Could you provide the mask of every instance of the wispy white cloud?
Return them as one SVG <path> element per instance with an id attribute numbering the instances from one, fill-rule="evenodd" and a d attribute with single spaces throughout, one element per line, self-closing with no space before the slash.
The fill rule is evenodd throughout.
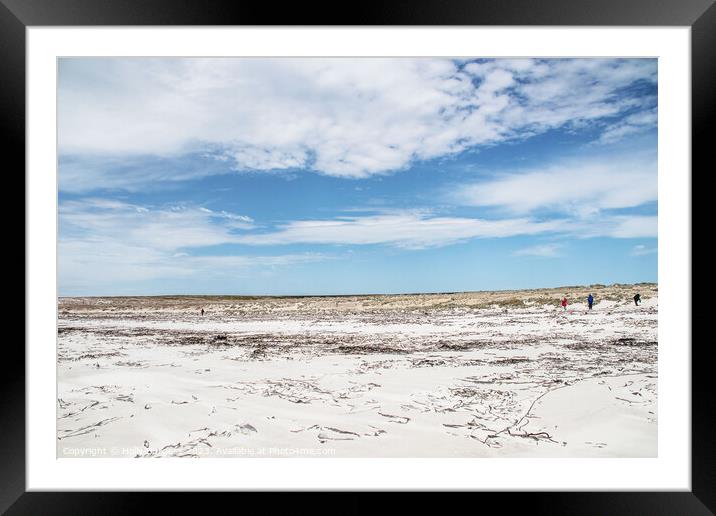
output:
<path id="1" fill-rule="evenodd" d="M 512 254 L 519 256 L 553 257 L 557 257 L 561 255 L 560 250 L 564 247 L 563 244 L 555 243 L 545 244 L 531 246 L 517 250 Z"/>
<path id="2" fill-rule="evenodd" d="M 61 238 L 67 239 L 90 236 L 116 242 L 123 242 L 128 245 L 166 251 L 175 251 L 185 248 L 213 246 L 233 242 L 234 236 L 227 225 L 223 223 L 223 216 L 213 224 L 214 213 L 205 211 L 200 208 L 177 205 L 166 208 L 152 209 L 134 204 L 90 198 L 79 201 L 66 201 L 61 203 L 59 209 Z"/>
<path id="3" fill-rule="evenodd" d="M 613 124 L 606 128 L 599 138 L 598 143 L 611 143 L 622 139 L 628 136 L 640 133 L 648 129 L 656 127 L 658 116 L 656 106 L 655 108 L 637 112 L 624 118 L 620 121 Z"/>
<path id="4" fill-rule="evenodd" d="M 441 59 L 263 59 L 111 59 L 62 59 L 59 76 L 59 148 L 62 155 L 107 156 L 173 155 L 190 152 L 205 152 L 239 170 L 308 168 L 337 177 L 364 177 L 403 169 L 416 160 L 448 156 L 472 147 L 525 137 L 559 127 L 595 124 L 604 128 L 605 141 L 650 127 L 650 104 L 623 91 L 634 83 L 656 81 L 656 60 L 639 59 L 611 60 L 590 59 L 524 60 L 497 60 L 460 66 L 456 61 Z M 169 181 L 213 172 L 205 169 L 191 172 L 156 169 L 151 174 Z M 101 180 L 127 188 L 129 180 L 141 181 L 147 176 L 97 175 Z M 66 171 L 91 188 L 92 174 L 74 173 L 69 165 Z M 613 117 L 631 115 L 625 122 Z"/>
<path id="5" fill-rule="evenodd" d="M 569 236 L 582 239 L 604 237 L 624 239 L 635 238 L 656 238 L 658 234 L 658 217 L 654 215 L 608 215 L 601 214 L 582 219 L 572 219 L 566 225 L 570 230 L 564 233 Z"/>
<path id="6" fill-rule="evenodd" d="M 204 207 L 200 207 L 199 210 L 210 215 L 213 218 L 223 219 L 223 226 L 233 229 L 252 229 L 256 227 L 252 218 L 245 215 L 234 214 L 224 210 L 218 211 L 213 211 Z"/>
<path id="7" fill-rule="evenodd" d="M 521 235 L 530 235 L 557 231 L 563 227 L 564 221 L 557 220 L 545 222 L 522 218 L 494 220 L 458 217 L 440 217 L 418 212 L 407 212 L 400 214 L 384 214 L 367 216 L 345 217 L 323 220 L 294 221 L 282 226 L 276 231 L 243 235 L 237 238 L 239 242 L 252 245 L 273 245 L 301 243 L 351 245 L 386 244 L 404 248 L 415 249 L 444 246 L 475 238 L 500 238 Z"/>
<path id="8" fill-rule="evenodd" d="M 331 259 L 328 255 L 314 252 L 285 254 L 272 256 L 223 255 L 196 253 L 196 249 L 237 242 L 236 224 L 251 224 L 251 219 L 247 216 L 225 212 L 216 212 L 203 208 L 178 206 L 156 209 L 106 199 L 88 199 L 81 201 L 65 201 L 60 204 L 60 236 L 58 244 L 60 285 L 71 291 L 96 291 L 105 286 L 116 287 L 124 282 L 143 281 L 165 278 L 173 279 L 192 278 L 212 279 L 222 277 L 232 279 L 255 270 Z"/>
<path id="9" fill-rule="evenodd" d="M 502 238 L 548 234 L 582 238 L 606 237 L 623 238 L 656 237 L 656 217 L 635 215 L 600 215 L 587 220 L 562 217 L 541 220 L 530 217 L 517 217 L 493 219 L 435 216 L 427 212 L 408 212 L 334 218 L 330 219 L 295 221 L 279 226 L 276 230 L 260 233 L 246 233 L 236 237 L 236 241 L 243 244 L 256 246 L 300 244 L 366 245 L 381 244 L 410 249 L 419 249 L 446 246 L 473 239 Z M 555 244 L 553 251 L 559 249 Z"/>
<path id="10" fill-rule="evenodd" d="M 522 214 L 540 210 L 548 210 L 580 216 L 590 216 L 602 210 L 629 208 L 658 200 L 656 161 L 651 158 L 639 159 L 610 156 L 590 159 L 564 161 L 556 164 L 498 175 L 480 182 L 458 186 L 449 196 L 455 201 L 469 205 L 499 208 L 508 212 Z"/>
<path id="11" fill-rule="evenodd" d="M 657 253 L 658 251 L 657 247 L 652 247 L 639 244 L 641 245 L 634 245 L 630 253 L 631 256 L 643 256 Z"/>

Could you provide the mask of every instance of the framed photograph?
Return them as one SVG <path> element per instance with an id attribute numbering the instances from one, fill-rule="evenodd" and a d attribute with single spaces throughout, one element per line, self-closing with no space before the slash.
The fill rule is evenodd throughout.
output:
<path id="1" fill-rule="evenodd" d="M 7 72 L 1 94 L 9 153 L 26 173 L 26 335 L 24 351 L 15 346 L 5 379 L 2 506 L 9 513 L 128 512 L 146 503 L 135 491 L 418 491 L 525 492 L 516 499 L 533 513 L 710 513 L 716 506 L 705 353 L 692 344 L 691 206 L 692 170 L 705 167 L 708 114 L 713 113 L 716 9 L 710 1 L 668 2 L 656 9 L 650 2 L 553 2 L 538 6 L 525 2 L 357 6 L 350 19 L 296 8 L 280 12 L 250 4 L 175 2 L 0 1 L 0 49 Z"/>

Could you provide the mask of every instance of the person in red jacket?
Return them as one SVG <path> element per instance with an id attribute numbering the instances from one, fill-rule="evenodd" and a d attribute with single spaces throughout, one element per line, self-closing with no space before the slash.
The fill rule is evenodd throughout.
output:
<path id="1" fill-rule="evenodd" d="M 565 296 L 561 301 L 561 306 L 562 306 L 565 311 L 567 307 L 567 299 L 566 294 Z"/>

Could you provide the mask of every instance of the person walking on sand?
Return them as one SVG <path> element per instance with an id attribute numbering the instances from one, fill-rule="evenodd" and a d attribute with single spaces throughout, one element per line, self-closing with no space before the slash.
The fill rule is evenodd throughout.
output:
<path id="1" fill-rule="evenodd" d="M 594 298 L 591 292 L 587 298 L 588 306 L 589 310 L 591 310 L 593 306 L 594 300 Z"/>
<path id="2" fill-rule="evenodd" d="M 565 296 L 561 301 L 561 305 L 566 312 L 567 306 L 567 299 L 566 294 Z"/>
<path id="3" fill-rule="evenodd" d="M 201 308 L 201 316 L 203 316 L 205 312 L 203 308 Z"/>
<path id="4" fill-rule="evenodd" d="M 639 304 L 641 300 L 640 294 L 638 293 L 637 292 L 633 298 L 634 301 L 636 306 L 639 306 Z"/>

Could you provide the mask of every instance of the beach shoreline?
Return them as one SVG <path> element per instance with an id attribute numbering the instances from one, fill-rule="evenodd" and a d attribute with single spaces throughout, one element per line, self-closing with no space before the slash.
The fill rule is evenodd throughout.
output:
<path id="1" fill-rule="evenodd" d="M 471 293 L 302 297 L 190 296 L 63 298 L 59 299 L 58 344 L 57 457 L 655 457 L 657 453 L 657 421 L 658 289 L 655 283 Z M 585 304 L 589 292 L 597 299 L 592 311 Z M 630 299 L 637 290 L 643 298 L 639 307 Z M 566 311 L 558 303 L 564 294 L 570 300 Z"/>

